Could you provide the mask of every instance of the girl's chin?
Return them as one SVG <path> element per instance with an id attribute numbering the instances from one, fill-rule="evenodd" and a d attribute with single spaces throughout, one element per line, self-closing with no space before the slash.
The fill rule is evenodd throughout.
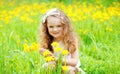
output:
<path id="1" fill-rule="evenodd" d="M 59 38 L 59 36 L 52 36 L 55 38 Z"/>
<path id="2" fill-rule="evenodd" d="M 61 36 L 57 35 L 53 35 L 54 38 L 59 38 Z"/>

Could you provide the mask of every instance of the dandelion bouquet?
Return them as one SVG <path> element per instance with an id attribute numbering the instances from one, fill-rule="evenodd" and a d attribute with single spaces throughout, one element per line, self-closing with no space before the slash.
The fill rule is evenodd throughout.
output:
<path id="1" fill-rule="evenodd" d="M 62 49 L 62 46 L 61 48 L 58 42 L 54 42 L 51 44 L 54 49 L 54 52 L 58 54 L 57 58 L 56 56 L 52 56 L 50 55 L 51 53 L 48 49 L 43 53 L 44 59 L 48 64 L 49 62 L 48 66 L 53 68 L 54 67 L 55 74 L 56 73 L 60 73 L 61 74 L 62 71 L 64 71 L 64 72 L 68 70 L 68 67 L 66 65 L 66 58 L 62 59 L 64 58 L 62 57 L 66 57 L 69 53 L 67 49 Z M 55 64 L 51 64 L 51 62 L 55 62 Z M 63 61 L 64 59 L 64 63 L 65 63 L 63 66 Z"/>

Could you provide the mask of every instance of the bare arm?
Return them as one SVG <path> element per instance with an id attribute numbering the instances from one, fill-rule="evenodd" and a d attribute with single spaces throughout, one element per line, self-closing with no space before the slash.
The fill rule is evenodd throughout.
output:
<path id="1" fill-rule="evenodd" d="M 79 56 L 79 52 L 78 51 L 80 50 L 76 49 L 71 55 L 71 58 L 67 59 L 66 60 L 66 64 L 72 66 L 76 66 L 77 62 L 78 64 Z"/>
<path id="2" fill-rule="evenodd" d="M 79 60 L 79 49 L 78 45 L 79 47 L 78 43 L 79 43 L 78 39 L 76 39 L 76 45 L 75 43 L 76 47 L 76 50 L 72 53 L 71 54 L 71 58 L 66 59 L 66 64 L 72 66 L 76 66 Z"/>

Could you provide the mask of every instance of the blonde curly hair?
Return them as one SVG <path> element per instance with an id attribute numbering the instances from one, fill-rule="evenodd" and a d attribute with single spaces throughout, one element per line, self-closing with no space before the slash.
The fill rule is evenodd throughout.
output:
<path id="1" fill-rule="evenodd" d="M 47 17 L 51 16 L 56 17 L 60 19 L 61 24 L 63 24 L 63 44 L 65 45 L 65 49 L 66 47 L 71 54 L 73 52 L 78 48 L 79 44 L 78 36 L 74 33 L 72 28 L 71 25 L 70 19 L 66 16 L 64 12 L 58 9 L 54 9 L 52 10 L 47 12 L 44 16 L 41 24 L 40 25 L 39 30 L 40 34 L 39 32 L 39 38 L 38 36 L 39 40 L 39 43 L 42 48 L 48 49 L 52 52 L 54 52 L 53 48 L 52 48 L 51 44 L 53 41 L 53 37 L 49 34 L 47 26 Z M 57 14 L 58 13 L 60 14 Z"/>

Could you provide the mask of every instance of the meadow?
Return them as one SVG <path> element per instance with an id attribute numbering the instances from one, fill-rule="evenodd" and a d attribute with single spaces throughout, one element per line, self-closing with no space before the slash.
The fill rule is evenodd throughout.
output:
<path id="1" fill-rule="evenodd" d="M 64 0 L 59 0 L 55 1 L 51 0 L 50 1 L 46 0 L 16 0 L 3 0 L 1 1 L 0 2 L 0 74 L 45 74 L 44 69 L 43 71 L 41 67 L 44 62 L 43 58 L 44 57 L 39 54 L 39 46 L 40 46 L 38 42 L 39 26 L 42 20 L 43 14 L 50 9 L 54 8 L 58 8 L 64 11 L 70 19 L 74 30 L 79 36 L 80 38 L 81 45 L 79 49 L 80 53 L 80 59 L 82 64 L 81 67 L 86 73 L 87 74 L 120 74 L 120 25 L 120 4 L 119 0 L 99 0 L 95 1 L 91 0 L 80 1 L 74 0 L 76 1 L 68 0 L 70 1 Z M 59 73 L 55 73 L 55 72 L 52 74 L 61 74 Z M 47 73 L 51 74 L 51 72 Z"/>

